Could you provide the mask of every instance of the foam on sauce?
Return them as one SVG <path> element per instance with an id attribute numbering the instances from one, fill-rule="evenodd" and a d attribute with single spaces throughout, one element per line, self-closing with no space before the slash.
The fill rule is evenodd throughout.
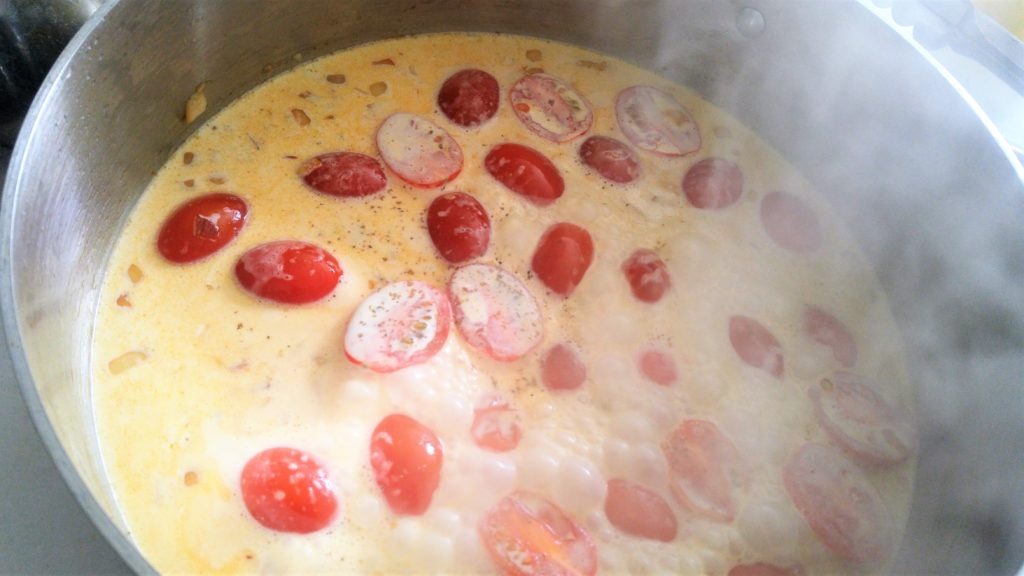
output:
<path id="1" fill-rule="evenodd" d="M 166 163 L 138 203 L 110 260 L 95 329 L 93 391 L 106 466 L 132 537 L 156 568 L 168 572 L 257 572 L 476 573 L 496 570 L 475 529 L 483 513 L 514 489 L 531 490 L 559 504 L 596 542 L 601 572 L 725 573 L 737 563 L 801 564 L 811 573 L 871 570 L 844 562 L 822 545 L 786 493 L 781 469 L 805 441 L 829 444 L 806 390 L 840 368 L 828 348 L 812 343 L 801 327 L 805 306 L 819 306 L 845 322 L 860 349 L 853 371 L 887 385 L 877 391 L 889 404 L 913 409 L 896 326 L 875 277 L 828 205 L 796 171 L 749 130 L 690 91 L 622 61 L 566 45 L 525 37 L 478 34 L 443 34 L 372 43 L 306 63 L 261 85 L 206 122 Z M 429 201 L 455 189 L 474 195 L 486 208 L 493 224 L 489 250 L 479 261 L 499 264 L 524 282 L 545 314 L 543 343 L 520 360 L 502 364 L 468 347 L 454 326 L 441 352 L 428 362 L 381 375 L 347 361 L 342 346 L 347 322 L 360 301 L 387 282 L 420 279 L 444 290 L 453 268 L 437 255 L 424 223 Z M 579 140 L 559 144 L 532 133 L 510 110 L 507 90 L 532 67 L 569 82 L 594 108 L 593 133 L 627 141 L 615 121 L 615 97 L 627 85 L 652 85 L 672 95 L 693 115 L 703 142 L 697 153 L 672 159 L 635 149 L 643 177 L 631 184 L 611 184 L 580 163 Z M 462 173 L 439 189 L 417 189 L 388 172 L 387 190 L 371 197 L 342 199 L 316 193 L 298 175 L 304 161 L 341 149 L 380 158 L 374 138 L 381 121 L 399 111 L 420 115 L 448 131 L 465 155 Z M 302 448 L 325 462 L 339 498 L 339 513 L 326 529 L 307 535 L 276 533 L 253 521 L 239 495 L 239 472 L 251 456 L 274 445 Z M 689 513 L 669 492 L 661 441 L 687 417 L 712 421 L 731 439 L 750 471 L 748 484 L 736 493 L 736 520 L 718 523 Z M 373 479 L 368 454 L 371 432 L 384 415 L 408 413 L 433 430 L 445 447 L 440 485 L 426 514 L 402 518 L 391 513 Z M 253 246 L 283 238 L 311 242 L 330 250 L 345 272 L 332 295 L 311 305 L 285 306 L 261 301 L 240 288 L 232 273 L 238 257 Z M 165 218 L 183 201 L 215 191 L 230 191 L 249 202 L 249 220 L 238 239 L 208 258 L 190 265 L 171 265 L 155 250 L 155 236 Z M 569 299 L 554 295 L 532 274 L 529 260 L 543 231 L 560 220 L 587 227 L 595 244 L 593 265 Z M 483 169 L 486 152 L 501 142 L 523 143 L 544 153 L 565 179 L 565 194 L 550 206 L 535 206 L 502 186 Z M 612 527 L 604 513 L 606 481 L 621 477 L 648 487 L 669 501 L 679 521 L 679 535 L 670 543 L 632 537 Z M 437 90 L 448 76 L 470 66 L 493 73 L 503 90 L 497 116 L 477 128 L 452 124 L 436 107 Z M 777 189 L 794 194 L 812 208 L 820 222 L 824 246 L 811 256 L 784 250 L 767 235 L 758 214 L 763 196 Z M 723 210 L 696 210 L 682 195 L 679 184 L 688 167 L 709 155 L 731 160 L 743 170 L 743 195 Z M 500 454 L 479 449 L 470 436 L 475 406 L 497 393 L 519 409 L 523 437 L 517 449 Z M 771 329 L 784 351 L 785 373 L 781 379 L 741 362 L 729 341 L 729 317 L 750 316 Z M 620 266 L 638 248 L 651 248 L 666 262 L 674 284 L 658 303 L 646 304 L 634 298 Z M 896 535 L 905 523 L 914 471 L 914 457 L 898 465 L 862 469 L 883 499 Z M 539 382 L 542 352 L 562 341 L 575 342 L 589 371 L 578 390 L 548 391 Z M 671 351 L 680 371 L 676 383 L 662 387 L 640 376 L 636 356 L 652 346 Z M 134 351 L 129 367 L 111 361 Z M 134 264 L 145 274 L 134 282 L 128 271 Z M 343 85 L 326 79 L 344 73 Z"/>

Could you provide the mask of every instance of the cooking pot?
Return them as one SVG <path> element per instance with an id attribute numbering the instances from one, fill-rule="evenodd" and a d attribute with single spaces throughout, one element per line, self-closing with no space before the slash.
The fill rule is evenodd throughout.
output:
<path id="1" fill-rule="evenodd" d="M 153 174 L 196 127 L 182 122 L 184 102 L 204 82 L 209 116 L 262 81 L 305 60 L 363 42 L 421 32 L 467 30 L 517 33 L 561 40 L 622 57 L 694 89 L 754 129 L 805 174 L 842 215 L 881 277 L 906 341 L 918 402 L 920 459 L 908 529 L 893 568 L 898 573 L 1015 573 L 1024 554 L 1024 337 L 1024 170 L 970 99 L 920 48 L 880 21 L 873 7 L 856 2 L 620 0 L 296 0 L 255 3 L 248 0 L 124 0 L 108 2 L 75 38 L 48 77 L 25 122 L 14 153 L 3 197 L 3 315 L 13 359 L 31 414 L 66 481 L 96 524 L 135 571 L 153 570 L 132 544 L 105 475 L 90 403 L 90 342 L 105 263 L 124 221 Z"/>

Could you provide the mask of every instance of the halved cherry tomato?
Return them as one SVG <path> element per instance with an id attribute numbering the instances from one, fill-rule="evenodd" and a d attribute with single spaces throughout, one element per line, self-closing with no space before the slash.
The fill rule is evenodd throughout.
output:
<path id="1" fill-rule="evenodd" d="M 636 249 L 622 265 L 622 269 L 630 285 L 633 295 L 639 300 L 649 303 L 654 303 L 659 301 L 671 286 L 671 278 L 666 264 L 656 253 L 648 249 Z"/>
<path id="2" fill-rule="evenodd" d="M 342 274 L 342 268 L 335 258 L 325 250 L 315 245 L 298 241 L 275 241 L 252 248 L 240 257 L 235 268 L 235 274 L 241 286 L 259 297 L 287 304 L 304 304 L 323 299 L 335 289 Z"/>
<path id="3" fill-rule="evenodd" d="M 767 372 L 776 378 L 782 378 L 784 371 L 784 361 L 781 344 L 769 330 L 756 320 L 745 316 L 737 315 L 729 318 L 729 339 L 734 349 L 744 363 Z"/>
<path id="4" fill-rule="evenodd" d="M 682 156 L 698 151 L 701 145 L 701 138 L 698 126 L 690 114 L 674 97 L 659 89 L 649 86 L 632 86 L 620 92 L 616 100 L 616 116 L 620 129 L 635 146 L 647 151 L 666 156 Z"/>
<path id="5" fill-rule="evenodd" d="M 642 486 L 623 479 L 610 479 L 607 484 L 607 493 L 605 501 L 605 513 L 611 524 L 621 531 L 634 536 L 666 542 L 674 540 L 678 532 L 677 520 L 671 508 L 664 498 Z"/>
<path id="6" fill-rule="evenodd" d="M 228 244 L 238 235 L 245 224 L 248 212 L 248 206 L 242 198 L 228 193 L 214 193 L 193 199 L 180 206 L 168 217 L 158 234 L 157 247 L 162 256 L 171 262 L 180 263 L 190 263 L 206 257 L 216 252 Z"/>
<path id="7" fill-rule="evenodd" d="M 834 553 L 852 561 L 867 564 L 880 564 L 890 555 L 892 543 L 890 527 L 884 504 L 875 488 L 857 466 L 842 456 L 838 450 L 821 444 L 807 443 L 786 464 L 783 473 L 784 485 L 797 510 L 802 514 L 820 541 Z"/>
<path id="8" fill-rule="evenodd" d="M 830 314 L 816 307 L 807 307 L 804 312 L 803 321 L 804 330 L 812 340 L 831 349 L 834 359 L 845 367 L 850 368 L 855 364 L 858 356 L 858 350 L 855 340 L 844 324 Z"/>
<path id="9" fill-rule="evenodd" d="M 243 468 L 240 478 L 240 486 L 243 500 L 249 512 L 257 522 L 271 530 L 303 534 L 317 531 L 327 526 L 334 517 L 337 505 L 334 487 L 325 468 L 310 454 L 301 450 L 285 447 L 266 449 L 252 457 Z"/>
<path id="10" fill-rule="evenodd" d="M 393 414 L 384 418 L 376 427 L 371 437 L 370 452 L 370 461 L 376 481 L 392 511 L 401 515 L 421 515 L 426 511 L 439 484 L 443 458 L 443 445 L 431 430 L 416 420 L 403 414 Z"/>
<path id="11" fill-rule="evenodd" d="M 509 97 L 514 112 L 527 128 L 536 134 L 546 139 L 561 143 L 571 140 L 583 134 L 591 127 L 593 120 L 592 110 L 585 98 L 564 81 L 544 73 L 535 73 L 526 76 L 516 82 L 510 90 Z"/>
<path id="12" fill-rule="evenodd" d="M 463 167 L 463 154 L 457 142 L 442 128 L 423 117 L 407 113 L 397 113 L 388 117 L 379 128 L 376 137 L 377 145 L 385 164 L 403 180 L 415 186 L 424 187 L 437 187 L 455 178 Z"/>
<path id="13" fill-rule="evenodd" d="M 371 195 L 384 190 L 387 184 L 387 178 L 379 161 L 369 156 L 353 152 L 337 152 L 318 156 L 308 162 L 300 168 L 300 174 L 307 185 L 324 194 L 342 197 L 359 197 Z"/>
<path id="14" fill-rule="evenodd" d="M 545 353 L 541 361 L 541 379 L 546 388 L 553 390 L 572 390 L 578 388 L 585 382 L 587 374 L 586 366 L 582 361 L 576 348 L 568 343 L 563 342 L 555 345 Z"/>
<path id="15" fill-rule="evenodd" d="M 904 413 L 893 408 L 860 377 L 846 372 L 839 372 L 810 389 L 809 393 L 815 407 L 820 424 L 839 445 L 854 455 L 868 462 L 879 464 L 894 464 L 905 460 L 912 452 L 916 443 L 916 433 L 909 417 Z"/>
<path id="16" fill-rule="evenodd" d="M 666 386 L 676 382 L 678 378 L 678 371 L 675 359 L 668 350 L 653 347 L 642 351 L 638 359 L 638 367 L 641 374 L 647 379 L 659 385 Z"/>
<path id="17" fill-rule="evenodd" d="M 451 192 L 435 198 L 429 206 L 426 219 L 428 231 L 435 246 L 444 259 L 452 263 L 460 263 L 483 255 L 488 247 L 491 227 L 488 215 L 483 206 L 473 196 L 460 192 Z"/>
<path id="18" fill-rule="evenodd" d="M 498 360 L 511 361 L 520 358 L 538 345 L 543 335 L 543 319 L 537 303 L 526 288 L 514 275 L 496 266 L 485 264 L 471 264 L 460 267 L 453 273 L 449 283 L 449 291 L 456 325 L 468 344 Z"/>
<path id="19" fill-rule="evenodd" d="M 485 160 L 485 168 L 492 176 L 512 191 L 523 196 L 535 204 L 541 206 L 549 205 L 564 193 L 564 182 L 558 169 L 542 154 L 533 148 L 513 143 L 504 143 L 494 147 L 488 154 Z"/>
<path id="20" fill-rule="evenodd" d="M 785 568 L 766 563 L 758 562 L 759 563 L 737 565 L 730 569 L 727 576 L 804 576 L 805 572 L 802 567 L 798 565 Z"/>
<path id="21" fill-rule="evenodd" d="M 443 84 L 438 94 L 437 103 L 442 112 L 454 123 L 466 127 L 476 126 L 490 119 L 497 111 L 500 98 L 498 81 L 490 74 L 479 69 L 464 69 L 450 76 Z"/>
<path id="22" fill-rule="evenodd" d="M 474 409 L 474 418 L 471 428 L 471 435 L 475 443 L 481 448 L 495 452 L 505 452 L 515 449 L 521 439 L 522 433 L 517 412 L 506 402 L 499 398 L 491 398 L 482 406 Z"/>
<path id="23" fill-rule="evenodd" d="M 591 136 L 582 143 L 579 150 L 580 157 L 584 164 L 593 169 L 604 178 L 610 181 L 618 183 L 629 183 L 640 177 L 640 166 L 636 157 L 631 148 L 617 139 L 604 136 Z"/>
<path id="24" fill-rule="evenodd" d="M 531 269 L 541 282 L 556 294 L 567 297 L 572 293 L 582 280 L 593 259 L 593 242 L 589 233 L 586 229 L 571 223 L 561 222 L 552 225 L 544 232 L 532 257 Z"/>
<path id="25" fill-rule="evenodd" d="M 679 503 L 698 515 L 721 522 L 731 522 L 735 515 L 735 505 L 732 494 L 734 487 L 745 480 L 745 472 L 741 458 L 732 443 L 712 422 L 693 419 L 682 422 L 662 444 L 662 449 L 669 467 L 669 485 L 672 493 Z"/>
<path id="26" fill-rule="evenodd" d="M 596 546 L 588 533 L 556 505 L 539 496 L 524 492 L 514 492 L 504 498 L 493 508 L 486 512 L 478 524 L 477 529 L 481 539 L 491 558 L 502 572 L 511 576 L 593 576 L 599 567 Z"/>
<path id="27" fill-rule="evenodd" d="M 737 202 L 742 195 L 743 187 L 743 173 L 735 163 L 724 159 L 712 157 L 701 160 L 689 168 L 682 181 L 682 189 L 690 204 L 699 209 L 723 209 Z"/>
<path id="28" fill-rule="evenodd" d="M 419 281 L 399 281 L 387 285 L 371 294 L 357 307 L 347 326 L 344 342 L 346 356 L 355 363 L 363 365 L 377 372 L 389 372 L 428 361 L 443 347 L 449 333 L 451 318 L 451 307 L 445 294 L 427 283 Z"/>
<path id="29" fill-rule="evenodd" d="M 770 238 L 780 246 L 792 251 L 805 254 L 813 252 L 819 248 L 822 242 L 822 235 L 817 215 L 809 206 L 796 196 L 788 193 L 775 191 L 767 194 L 762 200 L 760 214 L 763 227 Z"/>

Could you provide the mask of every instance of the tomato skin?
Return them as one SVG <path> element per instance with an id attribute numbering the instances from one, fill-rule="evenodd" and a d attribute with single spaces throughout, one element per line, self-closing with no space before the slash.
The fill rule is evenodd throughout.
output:
<path id="1" fill-rule="evenodd" d="M 633 294 L 638 300 L 648 303 L 657 303 L 671 287 L 672 281 L 666 264 L 654 251 L 646 249 L 638 249 L 622 264 L 622 270 L 628 281 Z"/>
<path id="2" fill-rule="evenodd" d="M 834 357 L 843 367 L 850 368 L 855 364 L 858 356 L 857 344 L 852 335 L 843 323 L 830 314 L 819 308 L 813 307 L 807 307 L 804 312 L 803 323 L 805 333 L 815 342 L 831 349 Z"/>
<path id="3" fill-rule="evenodd" d="M 734 349 L 743 362 L 753 367 L 764 371 L 780 380 L 784 374 L 784 360 L 781 344 L 769 330 L 759 322 L 746 316 L 737 315 L 731 317 L 729 321 L 729 339 Z"/>
<path id="4" fill-rule="evenodd" d="M 371 437 L 370 452 L 370 461 L 376 481 L 392 511 L 400 515 L 421 515 L 429 508 L 433 495 L 439 484 L 443 457 L 443 445 L 431 430 L 416 420 L 403 414 L 391 414 L 383 419 L 376 427 Z"/>
<path id="5" fill-rule="evenodd" d="M 579 154 L 583 163 L 594 170 L 605 179 L 615 183 L 628 183 L 637 180 L 641 174 L 639 163 L 631 148 L 617 139 L 604 136 L 590 136 L 580 145 Z"/>
<path id="6" fill-rule="evenodd" d="M 775 191 L 769 193 L 762 199 L 760 212 L 761 222 L 768 236 L 778 245 L 793 252 L 804 255 L 813 253 L 821 246 L 823 239 L 819 221 L 815 212 L 797 196 L 784 192 Z"/>
<path id="7" fill-rule="evenodd" d="M 682 181 L 682 189 L 690 204 L 699 209 L 717 210 L 726 208 L 736 203 L 740 199 L 743 189 L 743 174 L 739 167 L 733 162 L 719 158 L 712 157 L 701 160 L 689 168 Z"/>
<path id="8" fill-rule="evenodd" d="M 371 195 L 384 190 L 387 184 L 387 178 L 379 161 L 369 156 L 353 152 L 336 152 L 318 156 L 306 163 L 300 170 L 304 182 L 313 189 L 328 195 L 342 197 L 361 197 Z"/>
<path id="9" fill-rule="evenodd" d="M 426 221 L 430 237 L 441 256 L 450 263 L 461 263 L 483 255 L 488 249 L 491 227 L 490 220 L 484 207 L 473 196 L 460 192 L 451 192 L 435 198 L 428 208 Z"/>
<path id="10" fill-rule="evenodd" d="M 236 195 L 225 193 L 214 193 L 195 198 L 181 205 L 167 218 L 158 234 L 157 249 L 163 257 L 172 262 L 181 264 L 198 261 L 220 250 L 238 236 L 246 222 L 249 207 L 244 200 Z"/>
<path id="11" fill-rule="evenodd" d="M 515 143 L 505 143 L 495 146 L 485 157 L 485 168 L 492 176 L 509 189 L 539 206 L 550 205 L 564 193 L 564 181 L 559 171 L 547 157 L 535 149 Z"/>
<path id="12" fill-rule="evenodd" d="M 552 291 L 564 297 L 568 297 L 580 283 L 592 262 L 594 248 L 592 239 L 588 231 L 577 225 L 561 221 L 549 227 L 542 236 L 532 257 L 531 268 L 540 281 Z"/>
<path id="13" fill-rule="evenodd" d="M 285 447 L 278 447 L 265 450 L 255 455 L 245 464 L 240 477 L 240 484 L 243 500 L 249 512 L 257 522 L 271 530 L 303 534 L 314 532 L 326 527 L 333 519 L 337 506 L 334 486 L 329 479 L 326 469 L 311 455 L 301 450 Z"/>
<path id="14" fill-rule="evenodd" d="M 337 285 L 342 274 L 341 266 L 331 254 L 316 245 L 303 242 L 286 240 L 267 243 L 254 247 L 240 257 L 235 268 L 236 277 L 242 287 L 259 297 L 285 304 L 304 304 L 314 302 L 328 296 Z"/>
<path id="15" fill-rule="evenodd" d="M 667 386 L 675 383 L 678 379 L 678 369 L 675 360 L 669 351 L 658 347 L 652 347 L 641 352 L 638 361 L 638 367 L 641 373 L 647 380 L 663 386 Z"/>
<path id="16" fill-rule="evenodd" d="M 735 516 L 735 505 L 732 494 L 735 486 L 745 481 L 746 471 L 739 454 L 731 442 L 714 423 L 705 420 L 691 419 L 681 423 L 662 443 L 662 449 L 669 467 L 670 485 L 671 492 L 678 502 L 696 514 L 720 522 L 731 522 Z"/>
<path id="17" fill-rule="evenodd" d="M 520 426 L 517 411 L 506 402 L 498 398 L 494 398 L 483 406 L 474 409 L 474 418 L 471 428 L 471 435 L 476 445 L 483 449 L 494 452 L 507 452 L 516 448 L 522 436 L 522 430 Z"/>
<path id="18" fill-rule="evenodd" d="M 593 113 L 590 105 L 584 97 L 563 80 L 543 73 L 535 73 L 526 76 L 517 81 L 509 91 L 509 98 L 513 111 L 521 122 L 533 133 L 545 139 L 560 143 L 574 139 L 589 130 L 593 122 Z"/>
<path id="19" fill-rule="evenodd" d="M 484 123 L 495 115 L 499 106 L 500 94 L 498 81 L 490 73 L 477 69 L 464 69 L 454 74 L 445 80 L 437 96 L 437 104 L 446 117 L 456 124 L 465 127 L 473 127 Z"/>
<path id="20" fill-rule="evenodd" d="M 550 390 L 573 390 L 582 386 L 586 379 L 587 373 L 586 366 L 580 358 L 579 353 L 575 347 L 568 343 L 563 342 L 555 345 L 546 352 L 541 361 L 541 379 L 546 388 Z"/>
<path id="21" fill-rule="evenodd" d="M 605 502 L 605 513 L 612 525 L 621 531 L 634 536 L 671 543 L 676 537 L 678 532 L 677 520 L 671 508 L 664 498 L 640 485 L 621 479 L 610 479 L 607 484 L 607 494 Z"/>
<path id="22" fill-rule="evenodd" d="M 597 572 L 598 562 L 596 546 L 588 533 L 556 505 L 537 495 L 520 491 L 508 495 L 482 517 L 477 527 L 478 533 L 489 555 L 502 573 L 512 576 L 592 576 Z"/>

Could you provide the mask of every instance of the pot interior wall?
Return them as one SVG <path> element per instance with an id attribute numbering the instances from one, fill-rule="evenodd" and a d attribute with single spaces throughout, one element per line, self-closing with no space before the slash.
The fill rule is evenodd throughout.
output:
<path id="1" fill-rule="evenodd" d="M 133 0 L 109 3 L 78 37 L 48 79 L 24 126 L 3 198 L 6 233 L 5 318 L 12 344 L 29 405 L 68 482 L 95 520 L 136 569 L 148 568 L 126 541 L 96 446 L 89 396 L 89 345 L 97 294 L 107 257 L 123 221 L 155 171 L 193 129 L 181 121 L 184 100 L 204 81 L 209 104 L 205 119 L 263 80 L 298 63 L 350 45 L 417 32 L 471 30 L 527 34 L 571 42 L 625 58 L 695 89 L 758 131 L 797 165 L 843 213 L 883 278 L 907 341 L 920 402 L 921 462 L 911 522 L 896 568 L 899 572 L 1010 573 L 1018 569 L 1024 556 L 1024 493 L 1014 480 L 1024 477 L 1018 374 L 1024 373 L 1024 297 L 1015 282 L 1024 272 L 1021 176 L 959 93 L 905 42 L 856 2 L 708 1 L 479 0 L 273 1 L 254 8 L 248 0 L 194 1 Z M 751 6 L 764 18 L 764 30 L 752 25 Z"/>

